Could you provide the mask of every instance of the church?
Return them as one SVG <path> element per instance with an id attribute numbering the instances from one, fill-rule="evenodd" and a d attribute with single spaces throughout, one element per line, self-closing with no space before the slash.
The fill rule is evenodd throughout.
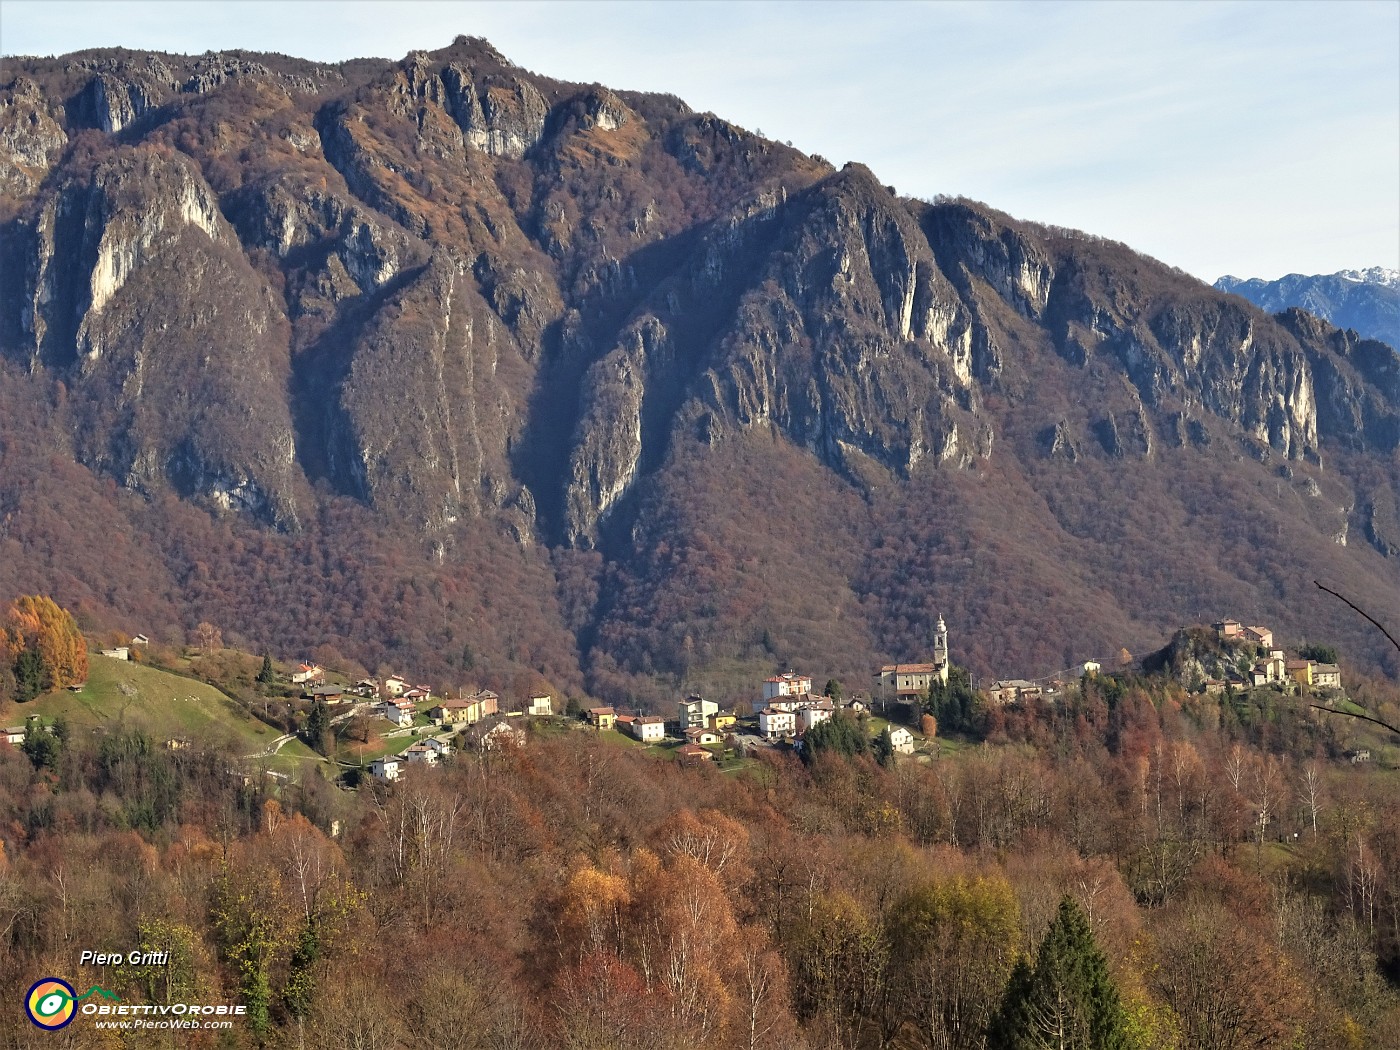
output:
<path id="1" fill-rule="evenodd" d="M 921 703 L 935 678 L 946 686 L 949 675 L 948 636 L 946 623 L 940 615 L 935 632 L 932 662 L 883 665 L 875 676 L 878 680 L 878 696 L 884 702 Z"/>

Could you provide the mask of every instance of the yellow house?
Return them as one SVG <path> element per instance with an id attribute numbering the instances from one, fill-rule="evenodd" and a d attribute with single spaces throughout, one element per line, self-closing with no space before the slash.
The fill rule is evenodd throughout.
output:
<path id="1" fill-rule="evenodd" d="M 478 720 L 480 716 L 479 711 L 480 705 L 479 701 L 460 699 L 445 700 L 430 711 L 430 717 L 444 725 L 469 724 Z"/>
<path id="2" fill-rule="evenodd" d="M 1313 675 L 1314 663 L 1309 660 L 1287 660 L 1286 667 L 1288 676 L 1299 684 L 1310 687 L 1314 684 Z"/>
<path id="3" fill-rule="evenodd" d="M 707 718 L 707 727 L 716 733 L 723 734 L 737 722 L 735 714 L 731 712 L 714 712 Z"/>
<path id="4" fill-rule="evenodd" d="M 600 730 L 613 729 L 615 722 L 615 708 L 608 706 L 589 709 L 588 716 L 591 723 Z"/>

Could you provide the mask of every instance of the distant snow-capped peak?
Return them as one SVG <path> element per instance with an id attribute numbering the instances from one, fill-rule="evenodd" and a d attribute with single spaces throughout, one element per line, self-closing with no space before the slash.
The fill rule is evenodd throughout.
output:
<path id="1" fill-rule="evenodd" d="M 1332 276 L 1357 283 L 1371 284 L 1400 289 L 1400 270 L 1378 267 L 1372 267 L 1361 270 L 1344 270 L 1338 272 Z"/>

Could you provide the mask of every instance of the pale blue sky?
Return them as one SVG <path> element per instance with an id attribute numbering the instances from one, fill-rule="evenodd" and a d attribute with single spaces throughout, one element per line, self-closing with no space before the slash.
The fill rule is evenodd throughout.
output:
<path id="1" fill-rule="evenodd" d="M 1267 277 L 1378 265 L 1400 268 L 1400 0 L 1132 2 L 669 2 L 343 2 L 0 0 L 0 52 L 51 55 L 99 45 L 183 52 L 243 48 L 328 60 L 441 48 L 460 32 L 485 37 L 517 65 L 563 79 L 677 94 L 690 104 L 834 161 L 860 160 L 905 195 L 966 194 L 1023 218 L 1074 227 L 1119 240 L 1209 281 L 1223 274 Z"/>

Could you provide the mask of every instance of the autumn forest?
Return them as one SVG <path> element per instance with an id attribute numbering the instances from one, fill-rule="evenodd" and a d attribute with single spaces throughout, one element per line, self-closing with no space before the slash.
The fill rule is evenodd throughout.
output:
<path id="1" fill-rule="evenodd" d="M 127 1002 L 237 1001 L 249 1009 L 233 1031 L 183 1033 L 181 1045 L 370 1048 L 972 1048 L 1073 1046 L 1159 1048 L 1400 1046 L 1400 861 L 1394 771 L 1346 761 L 1343 719 L 1281 695 L 1193 696 L 1164 675 L 1085 678 L 1056 703 L 974 704 L 933 754 L 921 760 L 810 748 L 805 760 L 777 749 L 738 769 L 685 768 L 563 719 L 535 721 L 522 745 L 461 754 L 390 784 L 367 777 L 351 792 L 312 771 L 293 784 L 207 743 L 171 751 L 136 728 L 32 730 L 21 748 L 0 744 L 0 984 L 21 989 L 43 972 L 114 990 Z M 56 652 L 46 635 L 70 636 L 72 619 L 55 606 L 24 600 L 9 612 L 10 636 Z M 167 966 L 77 966 L 79 951 L 169 951 Z M 9 999 L 0 1046 L 29 1046 L 19 1001 Z M 85 1017 L 67 1029 L 68 1046 L 109 1045 Z M 1364 696 L 1389 716 L 1398 697 L 1393 686 L 1373 681 Z M 861 736 L 858 715 L 837 716 Z"/>
<path id="2" fill-rule="evenodd" d="M 0 1048 L 176 1046 L 292 1050 L 1199 1050 L 1400 1048 L 1400 649 L 1314 580 L 1400 626 L 1400 361 L 1392 348 L 1294 309 L 1272 315 L 1112 240 L 1018 219 L 965 197 L 909 198 L 860 163 L 836 166 L 666 95 L 571 83 L 521 68 L 483 39 L 463 36 L 437 51 L 333 63 L 237 51 L 181 55 L 110 49 L 6 60 L 0 83 L 0 970 Z M 758 683 L 793 668 L 828 684 L 820 723 L 757 740 Z M 239 1004 L 227 1029 L 126 1033 L 93 1022 L 111 1005 Z M 925 660 L 945 617 L 953 672 L 885 706 L 869 694 L 885 662 Z M 656 726 L 692 693 L 726 711 L 705 742 L 631 740 L 603 718 Z M 1290 652 L 1222 650 L 1205 624 L 1219 616 L 1272 625 Z M 62 1032 L 46 1033 L 22 993 L 46 977 L 71 983 L 45 1009 L 82 1008 Z M 462 727 L 379 694 L 392 678 L 426 702 L 480 705 Z M 1324 695 L 1286 670 L 1304 652 L 1343 682 Z"/>

